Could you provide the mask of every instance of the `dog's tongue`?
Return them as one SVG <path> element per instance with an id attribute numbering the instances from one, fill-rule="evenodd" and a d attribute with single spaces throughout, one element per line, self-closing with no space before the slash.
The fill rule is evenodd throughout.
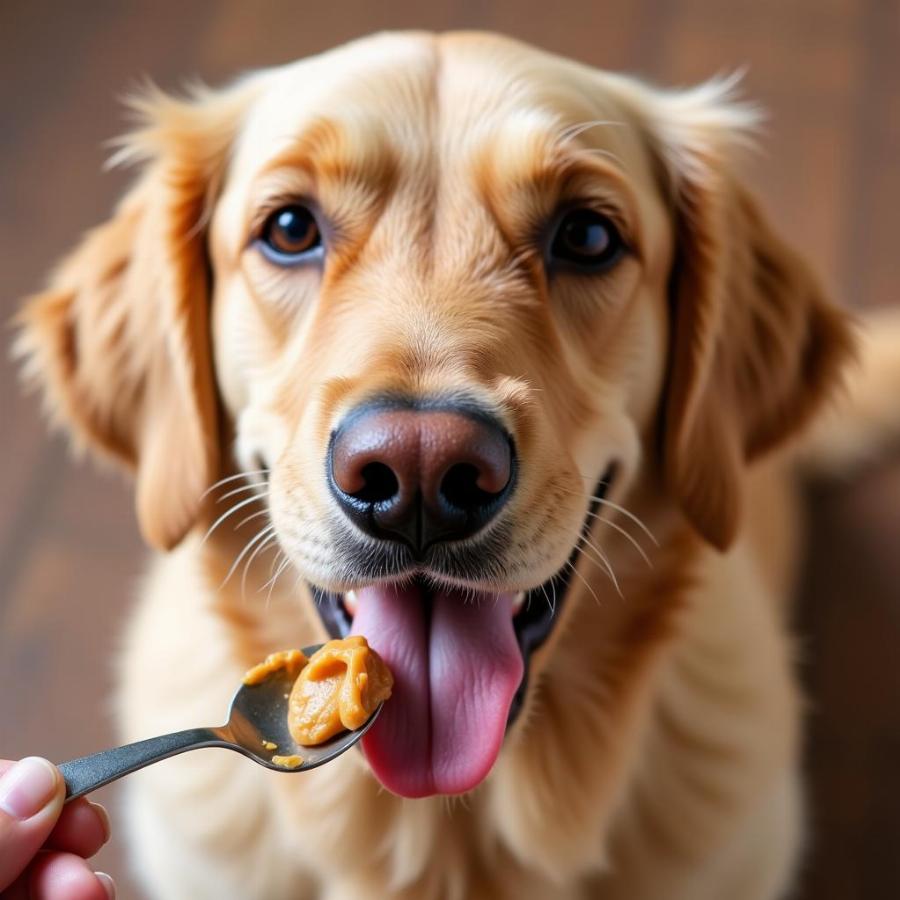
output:
<path id="1" fill-rule="evenodd" d="M 456 794 L 471 790 L 486 777 L 500 751 L 511 702 L 523 676 L 523 663 L 512 625 L 513 594 L 479 594 L 473 602 L 471 592 L 447 590 L 434 594 L 429 605 L 424 601 L 421 589 L 414 585 L 405 588 L 373 587 L 357 590 L 357 611 L 353 621 L 353 633 L 362 634 L 387 663 L 395 678 L 393 693 L 374 726 L 363 739 L 364 751 L 377 777 L 390 790 L 402 796 L 419 797 L 437 793 Z"/>

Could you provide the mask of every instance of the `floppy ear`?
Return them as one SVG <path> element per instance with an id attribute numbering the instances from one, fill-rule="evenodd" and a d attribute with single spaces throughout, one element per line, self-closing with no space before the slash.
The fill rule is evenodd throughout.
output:
<path id="1" fill-rule="evenodd" d="M 830 303 L 810 269 L 770 228 L 753 199 L 734 177 L 734 152 L 755 118 L 752 110 L 728 100 L 729 83 L 714 82 L 689 92 L 661 96 L 653 119 L 658 151 L 665 163 L 674 213 L 676 256 L 670 286 L 672 332 L 670 372 L 664 410 L 663 457 L 666 481 L 693 525 L 712 545 L 725 550 L 736 534 L 740 516 L 744 464 L 782 442 L 803 425 L 837 386 L 842 368 L 852 354 L 853 340 L 844 314 Z"/>
<path id="2" fill-rule="evenodd" d="M 145 126 L 123 141 L 120 157 L 145 162 L 145 170 L 108 222 L 91 231 L 53 276 L 49 290 L 30 298 L 17 319 L 21 329 L 15 349 L 24 359 L 24 376 L 40 384 L 52 417 L 69 428 L 79 446 L 85 445 L 135 471 L 137 515 L 146 541 L 164 550 L 176 545 L 195 522 L 202 496 L 218 471 L 218 412 L 212 367 L 209 328 L 210 274 L 206 256 L 204 223 L 243 104 L 237 91 L 215 95 L 198 92 L 191 101 L 177 101 L 153 90 L 135 103 Z"/>

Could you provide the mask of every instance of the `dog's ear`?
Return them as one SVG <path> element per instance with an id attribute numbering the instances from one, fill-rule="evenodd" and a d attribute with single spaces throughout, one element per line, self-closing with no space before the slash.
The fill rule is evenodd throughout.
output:
<path id="1" fill-rule="evenodd" d="M 735 537 L 740 516 L 744 464 L 783 441 L 800 428 L 836 387 L 843 365 L 852 354 L 853 340 L 844 314 L 830 304 L 812 271 L 771 229 L 753 199 L 735 176 L 735 156 L 754 121 L 753 110 L 729 100 L 730 83 L 714 82 L 689 92 L 656 95 L 649 123 L 673 212 L 676 256 L 670 281 L 671 341 L 669 377 L 663 412 L 663 462 L 666 481 L 695 528 L 712 544 L 724 550 Z"/>
<path id="2" fill-rule="evenodd" d="M 52 277 L 49 290 L 30 298 L 17 319 L 21 329 L 16 345 L 26 378 L 41 384 L 51 417 L 68 428 L 78 444 L 123 463 L 135 472 L 137 515 L 146 541 L 165 550 L 177 544 L 195 522 L 202 496 L 218 472 L 218 409 L 212 369 L 209 320 L 210 273 L 206 253 L 205 225 L 218 181 L 222 176 L 230 142 L 245 104 L 243 92 L 237 89 L 219 94 L 197 92 L 190 100 L 175 100 L 153 89 L 135 102 L 144 125 L 123 141 L 120 157 L 143 164 L 143 172 L 109 221 L 88 233 Z"/>

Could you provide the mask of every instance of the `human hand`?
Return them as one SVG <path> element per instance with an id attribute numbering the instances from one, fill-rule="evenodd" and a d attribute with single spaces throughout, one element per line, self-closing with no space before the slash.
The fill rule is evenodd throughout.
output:
<path id="1" fill-rule="evenodd" d="M 112 879 L 104 873 L 94 873 L 86 862 L 109 838 L 109 822 L 104 808 L 81 797 L 64 807 L 65 785 L 59 770 L 43 759 L 29 757 L 19 762 L 0 760 L 0 900 L 110 900 L 116 896 Z"/>

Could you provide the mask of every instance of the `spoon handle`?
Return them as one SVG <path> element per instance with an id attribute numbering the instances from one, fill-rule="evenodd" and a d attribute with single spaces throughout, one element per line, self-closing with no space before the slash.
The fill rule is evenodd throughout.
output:
<path id="1" fill-rule="evenodd" d="M 195 728 L 156 737 L 99 752 L 59 764 L 66 784 L 66 802 L 72 800 L 148 765 L 186 751 L 206 747 L 233 747 L 232 743 L 223 737 L 223 729 L 211 728 Z"/>

